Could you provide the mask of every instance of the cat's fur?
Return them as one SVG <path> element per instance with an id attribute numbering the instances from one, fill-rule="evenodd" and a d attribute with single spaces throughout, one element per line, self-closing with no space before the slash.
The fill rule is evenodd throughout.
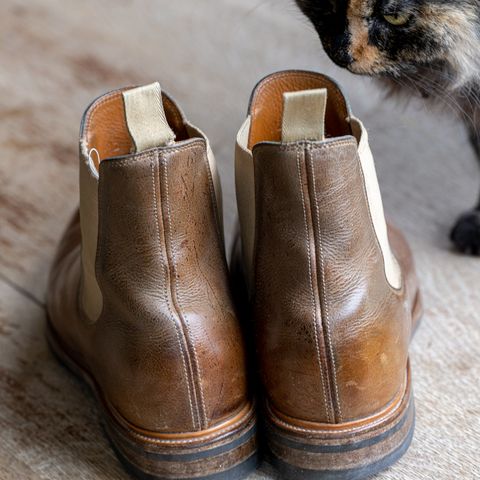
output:
<path id="1" fill-rule="evenodd" d="M 468 127 L 473 145 L 480 159 L 480 0 L 296 0 L 299 6 L 312 22 L 319 35 L 327 54 L 336 63 L 354 73 L 377 77 L 391 88 L 415 95 L 421 95 L 454 108 Z M 452 231 L 451 237 L 457 248 L 464 252 L 480 255 L 480 201 L 477 207 L 461 216 Z M 389 23 L 383 15 L 407 14 L 410 18 L 405 25 L 396 26 Z"/>

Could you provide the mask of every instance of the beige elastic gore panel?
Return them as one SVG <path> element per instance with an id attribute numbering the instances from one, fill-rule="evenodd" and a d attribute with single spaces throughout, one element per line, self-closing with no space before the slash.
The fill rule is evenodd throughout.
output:
<path id="1" fill-rule="evenodd" d="M 305 140 L 322 141 L 325 137 L 325 117 L 327 101 L 327 89 L 314 89 L 295 92 L 287 92 L 283 94 L 282 142 L 285 143 Z"/>
<path id="2" fill-rule="evenodd" d="M 350 121 L 355 134 L 359 142 L 358 152 L 365 182 L 368 203 L 376 236 L 381 249 L 384 260 L 385 273 L 387 280 L 391 286 L 396 289 L 400 289 L 402 285 L 402 275 L 400 267 L 396 258 L 391 249 L 388 237 L 388 231 L 386 222 L 380 188 L 378 182 L 374 160 L 369 144 L 367 131 L 363 125 L 358 119 L 351 117 Z"/>
<path id="3" fill-rule="evenodd" d="M 101 291 L 96 278 L 95 270 L 98 230 L 98 173 L 91 159 L 82 152 L 80 156 L 80 217 L 82 237 L 82 249 L 81 253 L 83 270 L 81 298 L 83 310 L 89 321 L 93 323 L 99 318 L 103 307 L 103 299 Z"/>
<path id="4" fill-rule="evenodd" d="M 126 118 L 128 129 L 136 147 L 136 152 L 141 152 L 150 148 L 168 145 L 174 142 L 175 136 L 167 121 L 163 104 L 160 84 L 156 81 L 155 83 L 126 91 L 122 93 L 124 101 Z"/>
<path id="5" fill-rule="evenodd" d="M 239 216 L 242 244 L 243 263 L 247 277 L 247 283 L 250 293 L 253 285 L 253 258 L 255 227 L 255 196 L 254 165 L 252 153 L 247 146 L 251 123 L 251 118 L 248 117 L 239 131 L 237 137 L 235 155 L 235 176 L 237 205 Z"/>

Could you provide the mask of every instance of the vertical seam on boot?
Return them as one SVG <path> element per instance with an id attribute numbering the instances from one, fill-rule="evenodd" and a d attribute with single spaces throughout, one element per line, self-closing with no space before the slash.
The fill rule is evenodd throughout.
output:
<path id="1" fill-rule="evenodd" d="M 342 412 L 340 402 L 337 378 L 337 372 L 335 356 L 333 350 L 333 345 L 331 336 L 330 319 L 329 304 L 327 300 L 325 276 L 323 238 L 320 226 L 319 206 L 316 188 L 316 180 L 314 167 L 311 154 L 312 151 L 310 147 L 306 147 L 305 153 L 309 152 L 309 160 L 312 177 L 312 185 L 314 200 L 314 204 L 313 208 L 315 212 L 315 216 L 317 225 L 317 235 L 319 247 L 320 265 L 320 275 L 321 277 L 320 288 L 325 320 L 324 328 L 326 331 L 328 352 L 330 359 L 332 373 L 332 377 L 335 393 L 335 402 L 337 409 L 338 422 L 342 422 Z"/>
<path id="2" fill-rule="evenodd" d="M 181 355 L 185 379 L 187 386 L 193 429 L 195 430 L 197 426 L 192 400 L 192 394 L 190 386 L 190 382 L 185 359 L 185 353 L 181 338 L 181 332 L 170 306 L 167 289 L 168 275 L 167 271 L 168 267 L 167 261 L 162 261 L 163 265 L 162 268 L 164 275 L 164 292 L 168 311 L 173 319 L 175 329 L 179 347 L 181 351 Z M 158 209 L 158 200 L 156 192 L 155 171 L 155 166 L 153 160 L 151 164 L 152 184 L 154 200 L 154 209 L 157 240 L 160 247 L 160 253 L 162 257 L 162 260 L 167 260 L 163 258 L 163 256 L 160 235 L 159 214 Z M 156 162 L 158 166 L 159 164 L 158 151 L 156 154 Z"/>
<path id="3" fill-rule="evenodd" d="M 197 381 L 198 387 L 202 411 L 201 418 L 202 416 L 201 427 L 202 425 L 205 429 L 207 425 L 206 416 L 206 411 L 204 399 L 203 388 L 201 379 L 202 375 L 197 356 L 197 351 L 194 342 L 188 341 L 191 336 L 190 328 L 188 323 L 181 313 L 181 306 L 178 297 L 178 277 L 175 264 L 175 252 L 171 236 L 171 214 L 169 198 L 168 177 L 167 165 L 166 160 L 162 162 L 164 176 L 167 217 L 169 241 L 171 248 L 172 258 L 171 267 L 173 271 L 174 280 L 173 289 L 173 302 L 178 316 L 186 330 L 187 344 L 191 343 L 191 347 L 193 351 L 193 362 L 197 375 Z M 200 416 L 200 408 L 199 411 L 199 418 Z"/>
<path id="4" fill-rule="evenodd" d="M 308 223 L 305 201 L 305 196 L 303 190 L 303 185 L 301 168 L 300 163 L 300 151 L 298 147 L 296 150 L 296 159 L 298 176 L 301 195 L 304 220 L 305 233 L 307 238 L 306 244 L 307 248 L 308 264 L 310 291 L 314 316 L 314 325 L 313 325 L 318 366 L 319 366 L 321 380 L 327 418 L 327 422 L 331 422 L 331 406 L 328 400 L 327 395 L 326 383 L 325 381 L 321 356 L 319 342 L 318 329 L 317 306 L 315 300 L 315 295 L 313 287 L 313 279 L 311 262 L 312 258 L 310 246 Z"/>

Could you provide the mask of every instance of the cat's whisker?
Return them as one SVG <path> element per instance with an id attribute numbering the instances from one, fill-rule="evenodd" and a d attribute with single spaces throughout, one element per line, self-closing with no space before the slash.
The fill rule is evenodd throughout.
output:
<path id="1" fill-rule="evenodd" d="M 463 120 L 472 124 L 473 124 L 473 118 L 471 114 L 463 107 L 454 95 L 450 94 L 443 89 L 441 85 L 437 86 L 435 84 L 433 90 L 437 95 L 439 101 L 461 116 Z"/>
<path id="2" fill-rule="evenodd" d="M 405 76 L 405 80 L 409 83 L 405 83 L 399 82 L 400 85 L 407 89 L 412 89 L 416 91 L 423 107 L 425 111 L 425 112 L 430 113 L 431 111 L 431 106 L 429 102 L 427 102 L 427 101 L 417 85 L 411 78 Z"/>
<path id="3" fill-rule="evenodd" d="M 428 92 L 428 91 L 433 94 L 438 98 L 440 102 L 445 104 L 446 106 L 455 111 L 462 117 L 473 124 L 473 117 L 462 106 L 454 95 L 448 92 L 444 85 L 432 79 L 427 80 L 420 75 L 412 76 L 412 80 L 417 83 Z"/>

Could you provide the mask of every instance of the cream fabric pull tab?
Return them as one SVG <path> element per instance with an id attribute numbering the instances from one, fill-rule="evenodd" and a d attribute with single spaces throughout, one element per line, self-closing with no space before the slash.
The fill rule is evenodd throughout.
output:
<path id="1" fill-rule="evenodd" d="M 128 90 L 122 93 L 124 101 L 126 119 L 129 132 L 135 144 L 136 152 L 141 152 L 150 148 L 165 146 L 174 142 L 175 136 L 167 121 L 162 99 L 160 83 L 156 82 L 148 85 Z"/>
<path id="2" fill-rule="evenodd" d="M 284 93 L 283 98 L 282 143 L 294 142 L 304 140 L 322 141 L 325 137 L 325 118 L 327 99 L 327 89 L 315 89 L 302 91 Z"/>

